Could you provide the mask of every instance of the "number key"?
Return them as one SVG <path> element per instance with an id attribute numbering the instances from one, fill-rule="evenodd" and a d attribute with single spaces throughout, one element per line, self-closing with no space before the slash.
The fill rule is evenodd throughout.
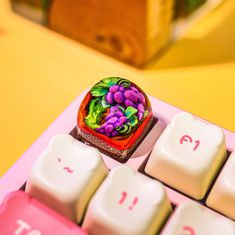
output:
<path id="1" fill-rule="evenodd" d="M 171 210 L 171 207 L 163 186 L 158 182 L 143 175 L 126 166 L 120 166 L 112 169 L 109 175 L 95 194 L 88 207 L 88 210 L 82 227 L 86 229 L 90 235 L 108 235 L 112 234 L 119 235 L 143 235 L 141 234 L 150 235 L 156 234 L 167 216 Z"/>
<path id="2" fill-rule="evenodd" d="M 197 203 L 191 201 L 179 206 L 176 210 L 172 216 L 161 234 L 162 235 L 220 235 L 224 234 L 229 235 L 235 235 L 235 227 L 233 222 L 216 213 Z"/>

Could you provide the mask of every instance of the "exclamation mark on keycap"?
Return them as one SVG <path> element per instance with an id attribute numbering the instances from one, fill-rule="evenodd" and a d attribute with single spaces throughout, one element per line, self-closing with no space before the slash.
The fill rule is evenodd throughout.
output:
<path id="1" fill-rule="evenodd" d="M 127 193 L 126 192 L 122 192 L 121 194 L 122 196 L 120 200 L 119 199 L 119 204 L 122 204 L 125 200 L 127 196 Z"/>
<path id="2" fill-rule="evenodd" d="M 135 205 L 137 204 L 138 200 L 138 198 L 136 196 L 133 201 L 131 207 L 130 205 L 129 210 L 132 210 Z"/>

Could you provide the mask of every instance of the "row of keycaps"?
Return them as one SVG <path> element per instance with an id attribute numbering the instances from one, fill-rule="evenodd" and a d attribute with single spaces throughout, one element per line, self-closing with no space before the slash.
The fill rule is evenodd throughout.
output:
<path id="1" fill-rule="evenodd" d="M 125 166 L 114 170 L 105 178 L 108 172 L 97 150 L 81 143 L 68 135 L 59 135 L 52 140 L 49 146 L 38 159 L 34 165 L 27 183 L 26 190 L 29 194 L 70 219 L 78 222 L 82 220 L 86 208 L 91 197 L 95 193 L 89 205 L 83 226 L 92 234 L 109 234 L 115 231 L 122 231 L 120 234 L 154 234 L 164 221 L 170 210 L 170 205 L 161 186 L 151 186 L 159 183 L 139 173 L 134 172 Z M 172 121 L 165 130 L 155 146 L 146 166 L 147 173 L 196 198 L 203 197 L 225 159 L 226 155 L 224 136 L 219 128 L 194 119 L 191 115 L 184 113 L 179 113 Z M 233 175 L 235 163 L 232 154 L 223 171 L 212 190 L 208 202 L 210 206 L 233 218 L 235 217 L 232 207 L 235 199 L 233 191 Z M 102 186 L 95 192 L 104 179 Z M 129 225 L 135 223 L 134 229 Z M 155 208 L 158 203 L 158 209 Z"/>
<path id="2" fill-rule="evenodd" d="M 172 209 L 163 187 L 160 183 L 145 176 L 140 173 L 136 172 L 127 166 L 120 166 L 113 169 L 90 201 L 84 220 L 82 224 L 83 230 L 78 226 L 31 197 L 22 191 L 14 192 L 7 197 L 0 209 L 0 234 L 9 235 L 49 235 L 53 234 L 60 235 L 85 235 L 86 231 L 91 235 L 108 235 L 112 234 L 123 235 L 136 235 L 141 234 L 150 235 L 157 234 Z M 173 214 L 168 223 L 163 230 L 162 235 L 195 234 L 222 235 L 220 234 L 235 235 L 235 225 L 229 220 L 211 211 L 195 202 L 190 201 L 179 206 Z M 73 207 L 67 208 L 70 210 L 74 209 L 75 214 L 80 212 L 76 210 L 76 202 Z"/>

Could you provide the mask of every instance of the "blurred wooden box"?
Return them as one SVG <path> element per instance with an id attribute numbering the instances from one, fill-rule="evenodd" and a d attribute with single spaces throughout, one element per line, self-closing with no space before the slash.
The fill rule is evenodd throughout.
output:
<path id="1" fill-rule="evenodd" d="M 49 8 L 48 19 L 49 27 L 54 30 L 110 55 L 121 60 L 136 66 L 140 66 L 146 63 L 154 54 L 162 49 L 168 42 L 171 26 L 171 21 L 173 14 L 173 0 L 65 0 L 54 0 Z"/>
<path id="2" fill-rule="evenodd" d="M 169 42 L 177 40 L 197 21 L 220 4 L 224 0 L 98 0 L 11 0 L 13 9 L 18 13 L 46 26 L 64 35 L 74 39 L 118 59 L 133 65 L 138 66 L 144 65 L 150 60 L 152 56 L 162 51 Z"/>

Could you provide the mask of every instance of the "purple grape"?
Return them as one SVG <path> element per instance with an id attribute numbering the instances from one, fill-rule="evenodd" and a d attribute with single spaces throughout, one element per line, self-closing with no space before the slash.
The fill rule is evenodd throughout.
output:
<path id="1" fill-rule="evenodd" d="M 139 121 L 142 120 L 143 116 L 143 113 L 139 112 L 138 115 L 138 119 Z"/>
<path id="2" fill-rule="evenodd" d="M 115 113 L 120 110 L 119 109 L 117 106 L 113 106 L 111 108 L 110 106 L 110 111 L 111 113 Z"/>
<path id="3" fill-rule="evenodd" d="M 136 102 L 138 101 L 138 97 L 136 93 L 134 91 L 130 90 L 126 90 L 124 94 L 125 97 L 130 100 Z"/>
<path id="4" fill-rule="evenodd" d="M 126 107 L 131 106 L 135 108 L 135 106 L 134 102 L 128 99 L 125 101 L 125 103 Z"/>
<path id="5" fill-rule="evenodd" d="M 105 127 L 105 132 L 107 133 L 111 133 L 114 129 L 113 125 L 109 124 Z"/>
<path id="6" fill-rule="evenodd" d="M 122 117 L 124 115 L 122 111 L 118 110 L 119 111 L 115 112 L 115 116 L 118 117 Z"/>
<path id="7" fill-rule="evenodd" d="M 107 125 L 107 123 L 104 123 L 101 127 L 101 128 L 105 128 Z"/>
<path id="8" fill-rule="evenodd" d="M 137 108 L 140 113 L 144 113 L 145 109 L 144 110 L 144 105 L 140 103 L 137 105 Z"/>
<path id="9" fill-rule="evenodd" d="M 109 89 L 110 92 L 113 93 L 117 92 L 119 88 L 119 85 L 112 85 Z"/>
<path id="10" fill-rule="evenodd" d="M 139 93 L 138 89 L 133 86 L 130 86 L 130 89 L 137 93 Z"/>
<path id="11" fill-rule="evenodd" d="M 111 117 L 113 118 L 109 119 L 107 123 L 110 124 L 115 124 L 118 120 L 118 118 L 116 117 Z"/>
<path id="12" fill-rule="evenodd" d="M 119 122 L 122 124 L 124 124 L 127 120 L 128 119 L 124 116 L 123 116 L 119 118 Z"/>
<path id="13" fill-rule="evenodd" d="M 114 113 L 110 113 L 106 116 L 105 121 L 107 121 L 113 117 L 114 117 Z"/>
<path id="14" fill-rule="evenodd" d="M 95 130 L 99 133 L 103 134 L 105 132 L 103 128 L 101 127 L 99 128 L 98 128 Z"/>
<path id="15" fill-rule="evenodd" d="M 111 133 L 112 137 L 119 135 L 118 134 L 120 133 L 116 130 L 115 130 Z"/>
<path id="16" fill-rule="evenodd" d="M 122 104 L 125 100 L 125 98 L 123 94 L 119 91 L 114 94 L 114 99 L 118 104 Z"/>
<path id="17" fill-rule="evenodd" d="M 143 104 L 145 104 L 145 98 L 143 94 L 141 93 L 139 93 L 138 96 L 139 102 Z"/>
<path id="18" fill-rule="evenodd" d="M 119 91 L 123 93 L 123 91 L 124 93 L 126 89 L 122 86 L 120 86 L 119 89 Z"/>
<path id="19" fill-rule="evenodd" d="M 117 127 L 118 127 L 122 125 L 120 122 L 118 122 L 114 124 L 115 129 Z"/>
<path id="20" fill-rule="evenodd" d="M 106 96 L 106 100 L 109 104 L 113 104 L 114 103 L 113 94 L 110 92 L 108 92 Z"/>

